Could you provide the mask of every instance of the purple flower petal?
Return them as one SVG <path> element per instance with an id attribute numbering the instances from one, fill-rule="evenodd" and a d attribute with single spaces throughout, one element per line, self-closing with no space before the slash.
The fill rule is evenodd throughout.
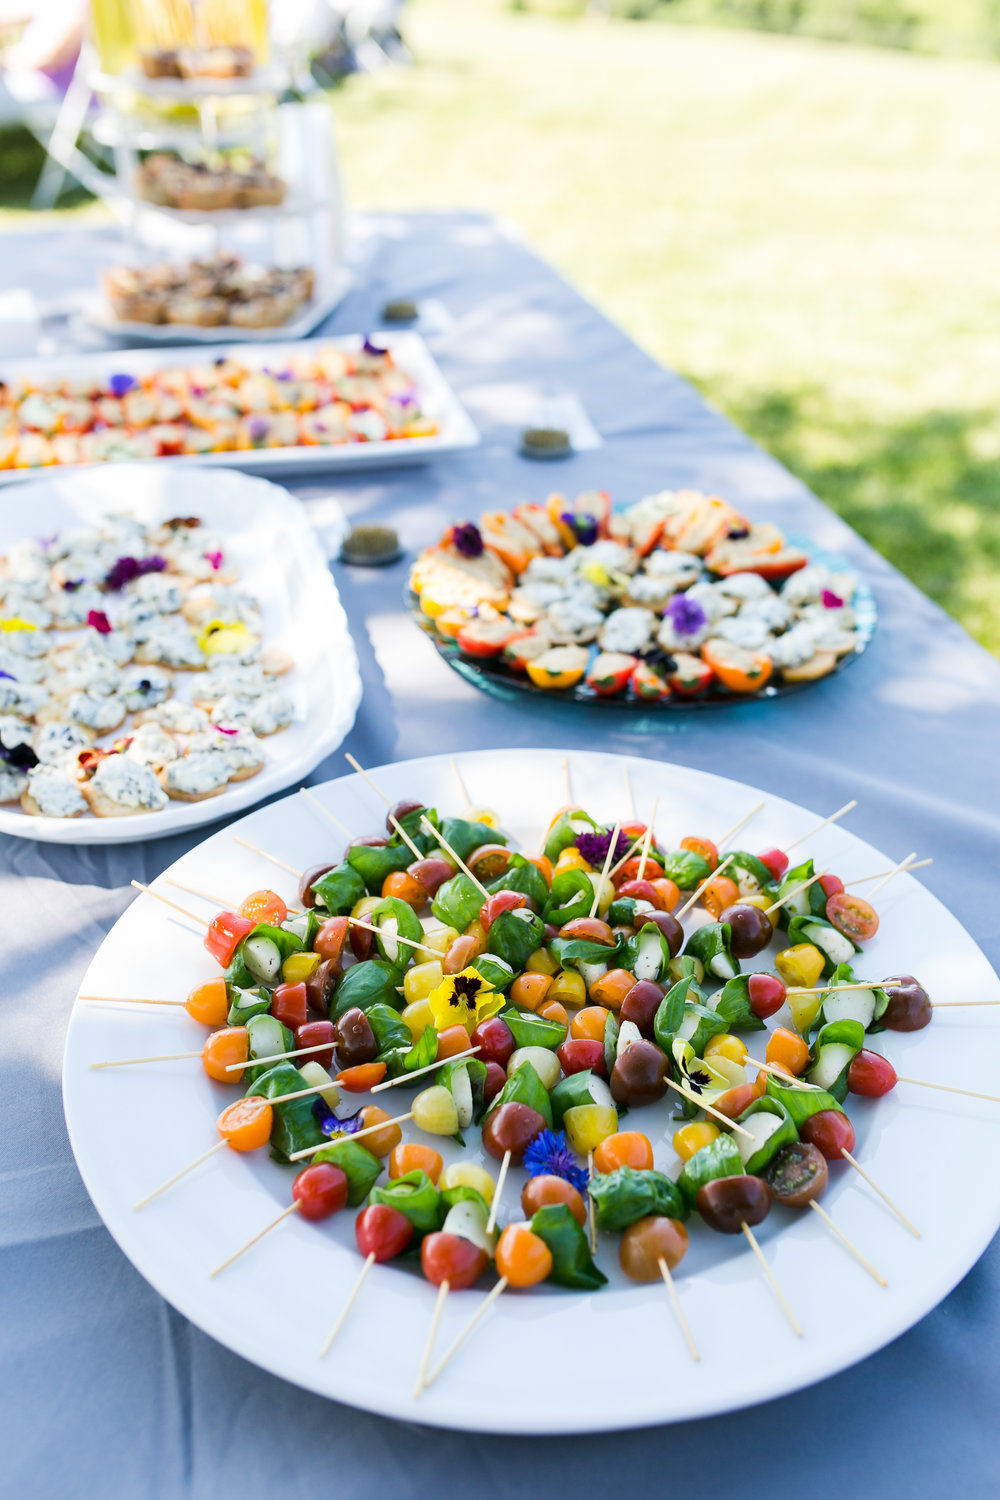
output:
<path id="1" fill-rule="evenodd" d="M 103 635 L 109 634 L 112 630 L 112 626 L 108 618 L 107 614 L 101 611 L 92 610 L 88 612 L 87 624 Z"/>
<path id="2" fill-rule="evenodd" d="M 83 578 L 72 580 L 68 580 L 63 583 L 62 587 L 65 592 L 74 593 L 82 586 L 85 581 Z"/>
<path id="3" fill-rule="evenodd" d="M 707 619 L 705 611 L 697 601 L 689 599 L 685 594 L 677 594 L 669 601 L 665 612 L 669 617 L 676 633 L 683 635 L 694 635 L 705 626 Z"/>
<path id="4" fill-rule="evenodd" d="M 127 583 L 148 573 L 166 571 L 167 561 L 162 556 L 154 555 L 140 560 L 130 556 L 125 556 L 118 558 L 105 577 L 104 584 L 107 589 L 114 592 L 120 591 Z"/>
<path id="5" fill-rule="evenodd" d="M 12 674 L 8 672 L 0 670 L 0 679 L 5 679 L 16 682 L 18 679 Z"/>
<path id="6" fill-rule="evenodd" d="M 610 844 L 612 830 L 598 833 L 585 833 L 576 838 L 576 847 L 587 863 L 598 869 L 602 868 L 607 857 Z M 630 847 L 630 841 L 620 832 L 612 863 L 623 857 Z"/>
<path id="7" fill-rule="evenodd" d="M 224 559 L 224 555 L 221 551 L 206 552 L 204 555 L 212 568 L 217 571 L 221 568 Z"/>
<path id="8" fill-rule="evenodd" d="M 561 513 L 560 518 L 573 532 L 580 544 L 584 546 L 591 546 L 598 540 L 599 532 L 599 524 L 597 518 L 586 512 L 577 513 L 568 511 Z"/>
<path id="9" fill-rule="evenodd" d="M 0 758 L 16 769 L 30 770 L 39 764 L 39 758 L 30 745 L 25 743 L 8 749 L 0 740 Z"/>
<path id="10" fill-rule="evenodd" d="M 131 374 L 112 374 L 109 380 L 109 389 L 114 397 L 121 398 L 136 386 L 137 382 Z"/>
<path id="11" fill-rule="evenodd" d="M 363 346 L 363 352 L 372 356 L 384 356 L 389 352 L 386 348 L 376 345 L 370 338 L 366 336 Z"/>
<path id="12" fill-rule="evenodd" d="M 821 602 L 825 608 L 833 609 L 843 607 L 845 600 L 829 589 L 823 589 L 821 596 Z"/>
<path id="13" fill-rule="evenodd" d="M 455 525 L 451 532 L 451 542 L 457 552 L 462 556 L 468 558 L 476 558 L 483 554 L 484 546 L 481 534 L 478 527 L 474 523 L 466 522 Z"/>
<path id="14" fill-rule="evenodd" d="M 529 1145 L 523 1156 L 523 1166 L 530 1176 L 553 1175 L 563 1178 L 583 1193 L 587 1188 L 587 1173 L 567 1145 L 565 1133 L 543 1130 Z"/>
<path id="15" fill-rule="evenodd" d="M 247 423 L 247 431 L 252 441 L 258 442 L 267 436 L 271 429 L 271 421 L 266 417 L 256 415 L 250 417 Z"/>

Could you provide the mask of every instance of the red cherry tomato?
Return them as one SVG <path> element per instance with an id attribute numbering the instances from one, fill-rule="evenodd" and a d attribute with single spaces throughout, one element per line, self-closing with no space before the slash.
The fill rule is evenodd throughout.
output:
<path id="1" fill-rule="evenodd" d="M 265 924 L 279 926 L 288 919 L 288 910 L 285 901 L 276 893 L 267 888 L 254 892 L 241 903 L 240 914 L 256 924 Z"/>
<path id="2" fill-rule="evenodd" d="M 846 1115 L 838 1111 L 827 1110 L 813 1114 L 800 1128 L 800 1138 L 816 1147 L 827 1160 L 841 1160 L 842 1150 L 853 1151 L 856 1139 L 854 1128 Z"/>
<path id="3" fill-rule="evenodd" d="M 348 1195 L 348 1180 L 343 1170 L 330 1163 L 317 1163 L 304 1169 L 295 1179 L 292 1186 L 292 1196 L 299 1205 L 300 1215 L 311 1221 L 323 1220 L 346 1206 Z"/>
<path id="4" fill-rule="evenodd" d="M 488 1258 L 485 1251 L 470 1241 L 456 1234 L 439 1231 L 425 1237 L 421 1246 L 421 1262 L 425 1277 L 433 1284 L 439 1286 L 446 1280 L 451 1290 L 461 1290 L 473 1286 L 488 1266 Z"/>
<path id="5" fill-rule="evenodd" d="M 775 848 L 770 848 L 758 853 L 757 858 L 767 867 L 775 881 L 780 881 L 789 867 L 789 860 L 787 856 L 782 850 Z"/>
<path id="6" fill-rule="evenodd" d="M 820 877 L 818 883 L 823 892 L 828 898 L 838 894 L 843 893 L 845 889 L 843 881 L 838 877 L 834 875 L 827 874 Z"/>
<path id="7" fill-rule="evenodd" d="M 349 929 L 348 919 L 344 916 L 329 918 L 318 930 L 314 940 L 313 947 L 323 960 L 329 960 L 335 963 L 339 960 L 342 948 Z"/>
<path id="8" fill-rule="evenodd" d="M 875 1098 L 880 1097 L 891 1091 L 896 1085 L 897 1077 L 894 1067 L 885 1057 L 868 1050 L 862 1050 L 855 1055 L 850 1064 L 847 1077 L 848 1087 L 851 1092 L 862 1096 Z"/>
<path id="9" fill-rule="evenodd" d="M 239 944 L 253 929 L 256 924 L 242 915 L 229 911 L 222 911 L 217 913 L 210 922 L 203 941 L 207 952 L 224 968 L 228 967 Z"/>
<path id="10" fill-rule="evenodd" d="M 309 1053 L 309 1060 L 314 1061 L 328 1071 L 333 1065 L 333 1052 L 336 1036 L 334 1025 L 330 1021 L 321 1020 L 307 1022 L 295 1029 L 294 1033 L 296 1049 L 316 1047 L 329 1041 L 329 1050 Z"/>
<path id="11" fill-rule="evenodd" d="M 294 1032 L 305 1025 L 308 1019 L 308 1006 L 305 982 L 279 984 L 274 990 L 271 1005 L 271 1014 L 284 1025 Z"/>
<path id="12" fill-rule="evenodd" d="M 874 936 L 878 929 L 879 919 L 875 910 L 866 900 L 843 892 L 835 894 L 829 898 L 826 908 L 826 917 L 837 930 L 855 942 L 863 942 Z"/>
<path id="13" fill-rule="evenodd" d="M 488 1104 L 499 1094 L 507 1080 L 505 1068 L 499 1063 L 491 1060 L 486 1063 L 486 1076 L 484 1080 L 484 1100 Z"/>
<path id="14" fill-rule="evenodd" d="M 373 1255 L 379 1264 L 399 1256 L 408 1246 L 413 1236 L 414 1226 L 408 1218 L 396 1209 L 384 1204 L 367 1206 L 358 1216 L 355 1223 L 356 1242 L 363 1256 Z"/>
<path id="15" fill-rule="evenodd" d="M 507 1023 L 499 1017 L 494 1017 L 481 1023 L 473 1032 L 471 1038 L 471 1045 L 479 1047 L 479 1059 L 486 1063 L 494 1062 L 504 1069 L 516 1046 L 515 1039 Z"/>
<path id="16" fill-rule="evenodd" d="M 366 1093 L 384 1079 L 387 1069 L 385 1062 L 371 1062 L 343 1069 L 336 1076 L 336 1081 L 342 1090 L 353 1093 Z"/>
<path id="17" fill-rule="evenodd" d="M 483 903 L 479 919 L 484 931 L 488 932 L 493 921 L 503 912 L 522 908 L 527 905 L 527 897 L 522 893 L 509 890 L 503 890 L 492 895 Z"/>
<path id="18" fill-rule="evenodd" d="M 757 973 L 749 976 L 748 985 L 748 997 L 751 1008 L 760 1019 L 765 1019 L 776 1013 L 784 1003 L 786 996 L 786 987 L 780 978 L 769 973 Z"/>
<path id="19" fill-rule="evenodd" d="M 658 910 L 665 910 L 662 894 L 650 880 L 636 878 L 626 881 L 617 888 L 617 897 L 622 898 L 631 898 L 647 901 Z"/>
<path id="20" fill-rule="evenodd" d="M 603 1042 L 585 1038 L 572 1038 L 563 1042 L 557 1050 L 557 1057 L 564 1072 L 567 1076 L 590 1069 L 602 1076 L 607 1077 Z"/>

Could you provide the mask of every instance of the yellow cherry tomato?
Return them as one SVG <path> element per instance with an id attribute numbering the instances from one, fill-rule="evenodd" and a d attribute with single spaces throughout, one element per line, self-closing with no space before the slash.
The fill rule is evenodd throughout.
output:
<path id="1" fill-rule="evenodd" d="M 703 1055 L 706 1059 L 711 1058 L 713 1062 L 713 1067 L 718 1058 L 723 1057 L 742 1065 L 749 1052 L 744 1043 L 737 1036 L 727 1033 L 721 1033 L 711 1038 L 704 1048 Z"/>
<path id="2" fill-rule="evenodd" d="M 822 976 L 826 961 L 823 953 L 814 945 L 807 943 L 800 943 L 780 952 L 775 959 L 775 968 L 788 987 L 799 986 L 809 988 L 815 986 Z"/>
<path id="3" fill-rule="evenodd" d="M 793 991 L 787 994 L 786 1001 L 797 1031 L 804 1035 L 808 1033 L 823 1003 L 823 992 L 812 994 L 798 994 Z"/>
<path id="4" fill-rule="evenodd" d="M 499 827 L 500 820 L 497 812 L 485 806 L 475 806 L 466 811 L 462 816 L 468 821 L 481 823 L 488 827 L 495 829 Z"/>
<path id="5" fill-rule="evenodd" d="M 555 975 L 545 998 L 550 1001 L 557 1001 L 567 1007 L 577 1008 L 585 1004 L 587 997 L 585 981 L 580 974 L 572 970 L 563 970 Z"/>
<path id="6" fill-rule="evenodd" d="M 401 1018 L 410 1029 L 412 1039 L 415 1043 L 420 1038 L 427 1027 L 434 1024 L 433 1014 L 427 998 L 422 998 L 406 1006 L 401 1013 Z"/>
<path id="7" fill-rule="evenodd" d="M 488 1205 L 492 1203 L 495 1189 L 494 1180 L 488 1172 L 479 1165 L 465 1162 L 458 1162 L 447 1165 L 440 1175 L 437 1185 L 441 1191 L 462 1186 L 472 1188 L 479 1192 Z"/>
<path id="8" fill-rule="evenodd" d="M 443 1085 L 434 1085 L 417 1094 L 412 1103 L 413 1122 L 416 1127 L 428 1133 L 439 1135 L 454 1135 L 459 1128 L 458 1111 L 455 1101 L 450 1091 Z"/>
<path id="9" fill-rule="evenodd" d="M 425 945 L 443 956 L 460 935 L 456 928 L 447 926 L 425 931 L 421 940 Z"/>
<path id="10" fill-rule="evenodd" d="M 525 965 L 525 972 L 542 974 L 553 978 L 559 971 L 559 966 L 545 948 L 539 948 L 530 955 Z"/>
<path id="11" fill-rule="evenodd" d="M 694 1122 L 677 1130 L 672 1139 L 674 1150 L 681 1159 L 686 1161 L 701 1149 L 719 1136 L 720 1131 L 718 1126 L 710 1122 Z"/>
<path id="12" fill-rule="evenodd" d="M 285 959 L 282 968 L 282 977 L 285 982 L 290 983 L 303 982 L 309 978 L 322 961 L 321 955 L 315 952 L 300 952 L 291 954 Z"/>
<path id="13" fill-rule="evenodd" d="M 572 1107 L 564 1113 L 563 1125 L 570 1148 L 584 1157 L 595 1149 L 604 1140 L 618 1131 L 618 1114 L 613 1106 L 591 1104 Z"/>
<path id="14" fill-rule="evenodd" d="M 366 895 L 357 902 L 352 909 L 351 916 L 357 919 L 363 919 L 381 903 L 381 896 L 374 896 Z"/>
<path id="15" fill-rule="evenodd" d="M 580 870 L 586 873 L 591 871 L 592 867 L 575 848 L 570 847 L 563 850 L 559 855 L 553 870 L 553 880 L 559 875 L 570 870 Z"/>
<path id="16" fill-rule="evenodd" d="M 441 960 L 429 960 L 415 965 L 404 973 L 403 987 L 404 999 L 408 1006 L 427 998 L 443 981 L 443 968 Z"/>

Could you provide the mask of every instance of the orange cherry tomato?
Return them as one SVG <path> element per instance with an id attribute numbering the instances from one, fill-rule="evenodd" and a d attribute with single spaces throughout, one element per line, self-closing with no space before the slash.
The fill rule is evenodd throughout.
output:
<path id="1" fill-rule="evenodd" d="M 545 1001 L 537 1010 L 536 1014 L 543 1018 L 568 1028 L 569 1022 L 568 1013 L 563 1005 L 557 1000 Z"/>
<path id="2" fill-rule="evenodd" d="M 580 917 L 565 923 L 558 932 L 560 937 L 570 939 L 580 939 L 596 942 L 611 947 L 615 946 L 616 940 L 608 923 L 596 917 Z"/>
<path id="3" fill-rule="evenodd" d="M 373 1130 L 371 1134 L 361 1137 L 365 1148 L 378 1157 L 386 1157 L 401 1144 L 402 1134 L 399 1125 L 386 1123 L 386 1128 Z M 361 1112 L 363 1130 L 392 1120 L 392 1116 L 377 1106 L 367 1106 Z"/>
<path id="4" fill-rule="evenodd" d="M 470 1046 L 470 1031 L 464 1026 L 459 1024 L 445 1029 L 438 1035 L 438 1048 L 436 1061 L 443 1062 L 459 1053 L 468 1051 Z"/>
<path id="5" fill-rule="evenodd" d="M 545 855 L 540 855 L 533 857 L 529 857 L 528 862 L 534 865 L 538 868 L 549 887 L 551 887 L 553 876 L 553 868 L 552 863 Z"/>
<path id="6" fill-rule="evenodd" d="M 432 1148 L 416 1143 L 401 1143 L 392 1149 L 389 1159 L 389 1178 L 393 1179 L 401 1177 L 412 1171 L 419 1170 L 424 1171 L 436 1185 L 443 1167 L 443 1158 Z"/>
<path id="7" fill-rule="evenodd" d="M 713 1107 L 716 1111 L 725 1115 L 730 1119 L 736 1119 L 753 1101 L 758 1096 L 755 1084 L 746 1084 L 734 1087 L 722 1095 L 713 1102 Z"/>
<path id="8" fill-rule="evenodd" d="M 719 854 L 716 846 L 711 840 L 690 836 L 681 839 L 680 844 L 681 849 L 697 854 L 704 858 L 713 871 L 717 866 L 719 861 Z"/>
<path id="9" fill-rule="evenodd" d="M 760 1070 L 753 1085 L 754 1095 L 755 1098 L 761 1098 L 766 1092 L 766 1082 L 768 1074 Z"/>
<path id="10" fill-rule="evenodd" d="M 339 1072 L 336 1079 L 339 1086 L 347 1092 L 358 1093 L 368 1092 L 386 1076 L 386 1064 L 373 1062 L 354 1066 Z"/>
<path id="11" fill-rule="evenodd" d="M 635 975 L 624 969 L 612 969 L 595 981 L 589 991 L 589 998 L 597 1005 L 604 1006 L 613 1011 L 618 1011 L 625 997 L 636 984 Z"/>
<path id="12" fill-rule="evenodd" d="M 662 909 L 668 912 L 672 912 L 680 899 L 681 892 L 675 882 L 667 877 L 656 879 L 651 882 L 659 897 L 659 904 Z"/>
<path id="13" fill-rule="evenodd" d="M 473 871 L 478 879 L 485 884 L 495 880 L 505 873 L 512 859 L 512 851 L 502 844 L 484 844 L 472 852 L 467 861 L 469 869 Z"/>
<path id="14" fill-rule="evenodd" d="M 240 914 L 255 924 L 266 924 L 279 927 L 288 917 L 288 908 L 283 899 L 276 893 L 268 889 L 263 889 L 254 892 L 245 899 L 240 907 Z"/>
<path id="15" fill-rule="evenodd" d="M 609 1173 L 626 1166 L 636 1170 L 648 1170 L 653 1168 L 653 1150 L 650 1140 L 643 1134 L 636 1131 L 624 1131 L 606 1137 L 594 1150 L 594 1165 L 599 1172 Z"/>
<path id="16" fill-rule="evenodd" d="M 574 1039 L 585 1039 L 603 1042 L 609 1011 L 606 1007 L 598 1005 L 590 1005 L 578 1011 L 570 1024 L 570 1036 Z"/>
<path id="17" fill-rule="evenodd" d="M 712 878 L 702 889 L 701 899 L 706 909 L 716 921 L 724 910 L 739 900 L 739 889 L 736 883 L 723 874 Z"/>
<path id="18" fill-rule="evenodd" d="M 543 1002 L 552 984 L 552 977 L 541 973 L 523 973 L 512 983 L 510 997 L 514 1004 L 524 1009 L 536 1011 Z"/>
<path id="19" fill-rule="evenodd" d="M 545 1174 L 529 1179 L 522 1191 L 521 1200 L 522 1210 L 529 1219 L 543 1206 L 565 1204 L 580 1224 L 585 1225 L 587 1216 L 583 1198 L 578 1189 L 564 1179 L 554 1175 Z"/>
<path id="20" fill-rule="evenodd" d="M 201 985 L 197 986 L 190 991 L 185 1002 L 185 1008 L 194 1019 L 208 1026 L 217 1028 L 225 1025 L 228 1016 L 230 1005 L 226 984 L 222 977 L 219 976 Z"/>
<path id="21" fill-rule="evenodd" d="M 209 1034 L 202 1050 L 202 1060 L 205 1071 L 214 1080 L 227 1083 L 239 1083 L 244 1075 L 241 1067 L 228 1071 L 229 1064 L 247 1064 L 249 1056 L 249 1036 L 245 1027 L 227 1027 Z"/>
<path id="22" fill-rule="evenodd" d="M 497 1245 L 495 1260 L 497 1270 L 514 1288 L 525 1288 L 534 1286 L 546 1279 L 552 1268 L 552 1254 L 546 1243 L 525 1224 L 511 1224 L 504 1230 Z"/>
<path id="23" fill-rule="evenodd" d="M 265 1099 L 257 1096 L 248 1096 L 228 1106 L 218 1117 L 217 1126 L 219 1133 L 233 1149 L 242 1152 L 253 1151 L 267 1144 L 270 1138 L 273 1119 L 272 1105 Z"/>
<path id="24" fill-rule="evenodd" d="M 633 856 L 611 877 L 617 891 L 626 882 L 640 878 L 639 872 L 642 861 L 639 856 Z M 658 861 L 653 858 L 646 858 L 641 878 L 654 881 L 664 878 L 665 873 Z"/>
<path id="25" fill-rule="evenodd" d="M 342 949 L 349 930 L 349 924 L 346 916 L 336 916 L 325 921 L 317 932 L 313 944 L 314 951 L 319 954 L 322 960 L 335 963 L 339 960 Z"/>
<path id="26" fill-rule="evenodd" d="M 809 1061 L 809 1047 L 804 1039 L 788 1029 L 779 1027 L 772 1032 L 766 1045 L 765 1060 L 769 1063 L 779 1064 L 796 1076 L 803 1073 Z"/>
<path id="27" fill-rule="evenodd" d="M 394 897 L 405 902 L 418 912 L 427 904 L 428 892 L 421 882 L 406 872 L 396 872 L 386 875 L 380 892 L 383 898 Z"/>
<path id="28" fill-rule="evenodd" d="M 826 906 L 826 917 L 836 929 L 856 943 L 863 943 L 875 935 L 879 926 L 879 916 L 869 902 L 841 890 L 830 896 Z"/>
<path id="29" fill-rule="evenodd" d="M 723 685 L 735 693 L 754 693 L 760 691 L 770 679 L 773 668 L 772 659 L 760 652 L 751 652 L 723 640 L 708 640 L 701 649 L 702 658 Z"/>

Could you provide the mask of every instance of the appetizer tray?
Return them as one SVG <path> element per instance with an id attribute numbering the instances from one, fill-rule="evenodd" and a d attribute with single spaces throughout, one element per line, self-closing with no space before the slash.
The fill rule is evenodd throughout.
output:
<path id="1" fill-rule="evenodd" d="M 0 833 L 47 842 L 85 844 L 145 841 L 222 819 L 300 780 L 341 743 L 352 726 L 361 696 L 360 674 L 347 620 L 315 534 L 301 506 L 279 486 L 233 472 L 150 464 L 119 466 L 107 472 L 50 474 L 31 490 L 30 526 L 39 540 L 79 527 L 89 531 L 105 516 L 128 515 L 147 525 L 195 515 L 225 541 L 225 565 L 239 570 L 239 587 L 258 600 L 263 642 L 291 660 L 291 669 L 273 680 L 291 701 L 292 717 L 288 727 L 261 739 L 264 767 L 244 780 L 231 781 L 220 794 L 197 801 L 170 800 L 162 810 L 110 817 L 53 817 L 28 814 L 16 802 L 0 805 Z M 0 512 L 0 556 L 24 540 L 25 508 L 8 503 Z M 204 672 L 173 672 L 173 701 L 190 701 Z M 94 745 L 104 750 L 133 731 L 131 717 L 115 730 L 95 737 Z M 52 631 L 55 647 L 72 646 L 86 631 Z M 162 672 L 150 665 L 150 679 Z"/>
<path id="2" fill-rule="evenodd" d="M 609 1283 L 588 1293 L 543 1284 L 503 1294 L 417 1401 L 413 1386 L 438 1298 L 415 1257 L 374 1265 L 328 1355 L 319 1348 L 341 1312 L 361 1266 L 350 1210 L 315 1223 L 293 1212 L 217 1276 L 209 1274 L 289 1207 L 292 1170 L 256 1152 L 217 1151 L 139 1210 L 136 1202 L 218 1142 L 216 1115 L 243 1091 L 209 1081 L 197 1058 L 206 1031 L 181 1008 L 76 1000 L 67 1036 L 62 1089 L 71 1142 L 84 1181 L 109 1230 L 143 1276 L 198 1327 L 267 1371 L 352 1406 L 446 1428 L 548 1434 L 634 1427 L 716 1414 L 782 1396 L 849 1367 L 909 1329 L 947 1294 L 976 1261 L 1000 1224 L 1000 1188 L 992 1168 L 1000 1141 L 1000 1104 L 910 1085 L 901 1076 L 992 1094 L 1000 1061 L 1000 1009 L 942 1009 L 922 1031 L 886 1030 L 865 1043 L 891 1059 L 902 1079 L 884 1098 L 847 1097 L 859 1162 L 919 1232 L 918 1238 L 845 1163 L 831 1161 L 824 1209 L 886 1279 L 882 1286 L 850 1255 L 817 1215 L 776 1205 L 756 1230 L 760 1249 L 802 1329 L 797 1337 L 741 1234 L 714 1234 L 692 1214 L 689 1251 L 674 1271 L 674 1287 L 701 1358 L 692 1360 L 663 1282 L 630 1282 L 618 1268 L 619 1236 L 599 1232 L 596 1259 Z M 808 858 L 853 882 L 893 867 L 894 860 L 825 816 L 724 777 L 642 759 L 538 749 L 461 754 L 462 787 L 443 755 L 371 770 L 371 779 L 388 799 L 420 801 L 451 817 L 480 797 L 497 811 L 510 844 L 534 856 L 571 782 L 571 800 L 603 825 L 649 817 L 657 797 L 656 842 L 668 851 L 690 836 L 714 839 L 757 809 L 735 843 L 750 850 L 799 844 L 792 863 Z M 210 837 L 158 878 L 154 890 L 201 915 L 192 921 L 148 895 L 140 895 L 114 926 L 84 975 L 81 996 L 179 998 L 220 972 L 201 942 L 211 902 L 183 894 L 167 878 L 233 902 L 266 885 L 296 902 L 296 878 L 233 841 L 235 834 L 296 871 L 341 858 L 345 840 L 315 806 L 299 795 L 273 803 Z M 856 960 L 858 976 L 915 974 L 934 1001 L 1000 1001 L 1000 981 L 958 920 L 905 872 L 875 898 L 881 925 Z M 313 788 L 321 807 L 358 836 L 384 828 L 385 804 L 356 774 Z M 682 1165 L 671 1142 L 679 1123 L 667 1099 L 631 1109 L 621 1128 L 647 1134 L 657 1170 L 676 1178 Z M 493 1273 L 473 1288 L 446 1296 L 433 1349 L 437 1360 L 483 1304 Z M 434 1146 L 445 1159 L 498 1170 L 473 1126 L 463 1147 L 409 1124 L 403 1139 Z M 500 1201 L 499 1226 L 521 1219 L 522 1168 L 512 1167 Z M 375 1096 L 391 1115 L 414 1108 L 410 1089 Z M 784 935 L 744 966 L 746 971 L 772 968 Z M 185 1054 L 103 1071 L 96 1062 Z M 746 1033 L 752 1056 L 762 1056 L 768 1031 Z M 123 1120 L 166 1122 L 157 1130 L 122 1130 Z M 684 919 L 688 937 L 706 918 Z"/>
<path id="3" fill-rule="evenodd" d="M 192 454 L 167 454 L 155 459 L 155 464 L 183 469 L 196 465 L 290 478 L 331 471 L 377 469 L 425 462 L 442 454 L 477 446 L 480 435 L 444 378 L 420 335 L 403 331 L 371 334 L 379 347 L 388 350 L 399 369 L 413 380 L 420 397 L 421 406 L 437 430 L 430 436 L 292 446 L 250 448 Z M 160 371 L 205 366 L 210 354 L 202 344 L 163 349 L 135 349 L 70 356 L 56 369 L 50 359 L 13 360 L 0 366 L 0 379 L 10 383 L 20 379 L 38 382 L 46 391 L 62 382 L 109 382 L 114 375 L 142 382 Z M 269 343 L 260 342 L 215 344 L 210 351 L 211 362 L 231 358 L 254 370 L 279 370 L 298 356 L 307 357 L 329 348 L 360 352 L 366 336 L 350 335 L 290 342 Z M 44 467 L 0 467 L 0 484 L 36 479 L 53 471 Z M 106 463 L 68 465 L 76 472 L 108 469 Z"/>

